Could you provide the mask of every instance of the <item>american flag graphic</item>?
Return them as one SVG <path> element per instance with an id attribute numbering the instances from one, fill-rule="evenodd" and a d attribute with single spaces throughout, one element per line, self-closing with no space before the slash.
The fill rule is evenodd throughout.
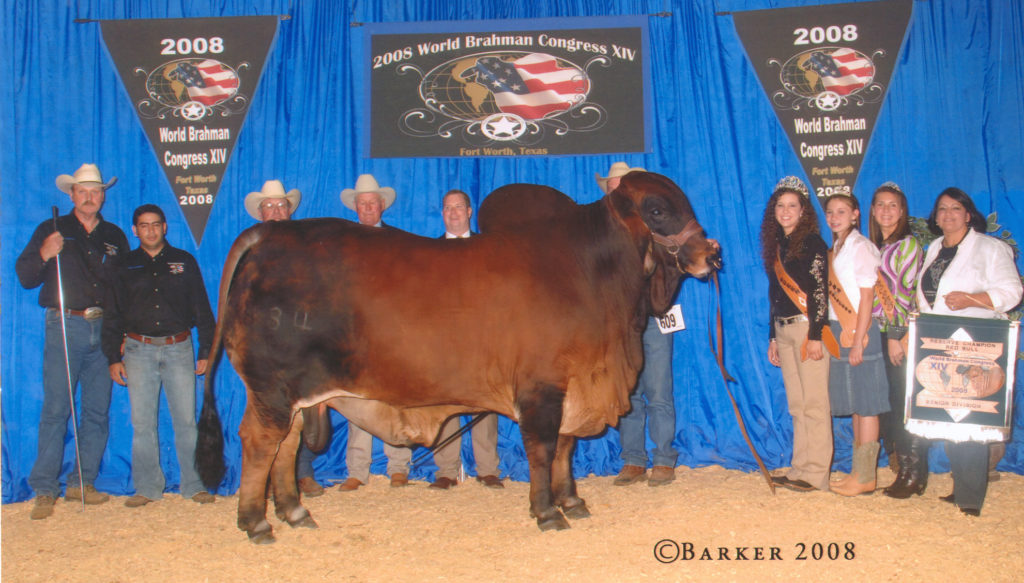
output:
<path id="1" fill-rule="evenodd" d="M 823 86 L 828 90 L 840 95 L 847 95 L 860 89 L 872 81 L 875 73 L 873 63 L 850 48 L 840 48 L 829 54 L 819 51 L 814 52 L 803 67 L 812 70 L 820 76 Z"/>
<path id="2" fill-rule="evenodd" d="M 239 83 L 236 74 L 216 60 L 207 59 L 199 62 L 181 61 L 170 75 L 185 85 L 191 99 L 207 106 L 212 106 L 236 94 Z"/>
<path id="3" fill-rule="evenodd" d="M 540 53 L 532 53 L 510 62 L 495 56 L 486 56 L 478 59 L 475 68 L 478 74 L 478 83 L 487 86 L 501 112 L 514 114 L 528 120 L 540 119 L 553 112 L 561 112 L 584 100 L 589 89 L 589 80 L 585 73 L 578 69 L 559 66 L 554 56 Z"/>

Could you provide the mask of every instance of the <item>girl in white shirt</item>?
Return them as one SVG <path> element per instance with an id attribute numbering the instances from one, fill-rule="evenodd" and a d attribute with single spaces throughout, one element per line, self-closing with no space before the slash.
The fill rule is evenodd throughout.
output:
<path id="1" fill-rule="evenodd" d="M 871 318 L 875 284 L 881 260 L 877 247 L 859 232 L 860 210 L 856 198 L 851 195 L 834 195 L 827 200 L 825 207 L 827 221 L 834 235 L 831 262 L 834 275 L 832 285 L 838 282 L 849 301 L 846 308 L 853 308 L 854 330 L 844 329 L 845 344 L 841 339 L 840 358 L 831 360 L 829 376 L 829 390 L 832 416 L 852 415 L 854 436 L 852 470 L 845 478 L 831 483 L 830 489 L 838 494 L 849 496 L 872 493 L 875 489 L 877 461 L 879 450 L 879 415 L 890 410 L 879 330 Z M 830 324 L 834 333 L 840 330 L 836 298 L 830 304 Z"/>

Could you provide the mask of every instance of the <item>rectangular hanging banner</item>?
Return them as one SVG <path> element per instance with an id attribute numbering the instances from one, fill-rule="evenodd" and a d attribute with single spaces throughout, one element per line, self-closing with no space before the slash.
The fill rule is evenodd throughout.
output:
<path id="1" fill-rule="evenodd" d="M 949 439 L 955 441 L 996 442 L 1009 440 L 1012 427 L 1013 390 L 1019 326 L 1015 321 L 922 314 L 911 316 L 905 402 L 906 428 L 911 433 L 929 438 Z"/>
<path id="2" fill-rule="evenodd" d="M 365 109 L 371 120 L 364 127 L 364 150 L 371 157 L 504 157 L 643 152 L 649 151 L 649 68 L 646 15 L 560 19 L 367 24 L 364 31 Z"/>
<path id="3" fill-rule="evenodd" d="M 101 21 L 102 35 L 118 73 L 188 224 L 194 240 L 199 245 L 231 154 L 257 86 L 269 49 L 276 34 L 278 16 L 252 16 L 247 17 L 127 20 Z"/>
<path id="4" fill-rule="evenodd" d="M 886 95 L 911 14 L 911 0 L 890 0 L 736 12 L 732 14 L 736 30 L 760 81 L 804 169 L 819 202 L 833 194 L 852 193 L 880 109 Z"/>

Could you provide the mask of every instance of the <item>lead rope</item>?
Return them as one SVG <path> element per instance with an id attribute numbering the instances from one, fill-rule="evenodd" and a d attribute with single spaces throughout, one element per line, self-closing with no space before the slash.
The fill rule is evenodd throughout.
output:
<path id="1" fill-rule="evenodd" d="M 416 468 L 426 461 L 429 456 L 446 445 L 462 436 L 483 420 L 486 415 L 490 414 L 490 412 L 484 412 L 475 415 L 471 421 L 466 424 L 461 426 L 454 434 L 435 444 L 419 454 L 415 459 L 411 461 L 411 468 Z M 446 423 L 462 415 L 458 415 L 441 424 L 442 430 Z"/>
<path id="2" fill-rule="evenodd" d="M 719 340 L 717 346 L 709 325 L 708 330 L 710 348 L 715 356 L 723 377 L 725 389 L 731 403 L 736 420 L 743 436 L 772 494 L 775 495 L 775 485 L 767 469 L 752 443 L 736 401 L 729 387 L 729 382 L 737 382 L 727 371 L 724 364 L 723 341 L 723 329 L 721 309 L 721 290 L 716 270 L 711 277 L 717 299 L 715 331 Z"/>

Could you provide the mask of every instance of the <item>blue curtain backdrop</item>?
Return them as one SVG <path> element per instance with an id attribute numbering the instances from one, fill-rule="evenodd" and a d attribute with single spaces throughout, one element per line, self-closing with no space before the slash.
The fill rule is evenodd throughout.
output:
<path id="1" fill-rule="evenodd" d="M 143 202 L 160 204 L 168 214 L 169 241 L 199 259 L 211 298 L 215 297 L 224 259 L 235 235 L 253 223 L 241 205 L 243 197 L 273 177 L 304 193 L 297 217 L 332 216 L 356 219 L 339 201 L 339 193 L 367 171 L 398 191 L 398 200 L 384 217 L 398 228 L 433 237 L 441 232 L 439 196 L 451 187 L 470 191 L 475 206 L 492 189 L 512 181 L 551 184 L 584 204 L 600 196 L 593 177 L 618 159 L 670 176 L 687 192 L 704 227 L 723 244 L 726 266 L 721 275 L 727 367 L 737 382 L 732 385 L 753 440 L 769 468 L 788 465 L 792 430 L 780 373 L 766 362 L 767 284 L 759 257 L 758 231 L 765 200 L 778 178 L 802 170 L 753 72 L 733 26 L 729 11 L 808 5 L 804 0 L 641 0 L 510 2 L 387 0 L 382 2 L 251 0 L 80 1 L 3 0 L 1 76 L 9 90 L 0 105 L 2 199 L 0 203 L 0 336 L 2 388 L 2 500 L 7 503 L 32 497 L 26 481 L 34 459 L 41 398 L 43 315 L 35 291 L 19 287 L 14 261 L 52 205 L 70 210 L 70 199 L 54 187 L 54 178 L 90 161 L 121 180 L 109 193 L 103 215 L 129 232 L 131 211 Z M 356 23 L 371 22 L 594 16 L 649 13 L 654 108 L 653 151 L 645 155 L 506 159 L 366 159 L 358 148 L 364 125 L 362 32 Z M 915 0 L 908 35 L 855 190 L 863 202 L 882 181 L 895 180 L 908 192 L 912 215 L 926 216 L 937 193 L 953 184 L 971 193 L 982 213 L 997 212 L 1000 223 L 1018 238 L 1024 235 L 1024 6 L 1013 0 Z M 74 20 L 255 15 L 285 15 L 217 198 L 201 246 L 197 249 L 101 40 L 99 23 Z M 674 366 L 679 464 L 692 467 L 715 464 L 751 472 L 756 467 L 739 432 L 708 343 L 709 321 L 718 302 L 707 283 L 687 280 L 679 293 L 688 329 L 676 335 Z M 97 487 L 118 494 L 131 493 L 129 400 L 125 389 L 115 385 L 110 413 L 111 434 Z M 237 429 L 245 403 L 245 390 L 225 358 L 215 375 L 218 401 L 227 436 L 228 475 L 220 493 L 236 491 L 241 464 Z M 576 475 L 610 475 L 620 469 L 618 435 L 613 429 L 578 444 L 575 461 Z M 503 418 L 500 441 L 503 474 L 525 481 L 528 471 L 516 425 Z M 345 422 L 337 415 L 331 449 L 314 464 L 321 480 L 344 478 Z M 164 414 L 162 437 L 169 485 L 178 483 L 169 418 Z M 999 469 L 1024 473 L 1020 425 Z M 849 469 L 849 424 L 839 421 L 836 436 L 836 469 Z M 413 476 L 429 479 L 433 469 L 428 463 Z M 931 455 L 942 469 L 941 447 Z M 73 456 L 69 435 L 66 469 Z M 373 471 L 384 471 L 379 455 Z"/>

